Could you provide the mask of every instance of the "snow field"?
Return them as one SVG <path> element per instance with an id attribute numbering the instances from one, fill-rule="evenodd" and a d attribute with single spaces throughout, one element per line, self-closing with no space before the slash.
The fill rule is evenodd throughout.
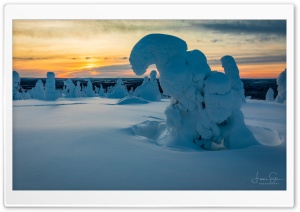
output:
<path id="1" fill-rule="evenodd" d="M 270 143 L 263 145 L 254 145 L 247 148 L 230 150 L 212 151 L 202 150 L 196 146 L 192 148 L 185 146 L 170 146 L 159 143 L 159 139 L 164 136 L 164 127 L 153 138 L 150 130 L 167 121 L 163 111 L 171 103 L 164 99 L 160 102 L 150 102 L 142 105 L 133 100 L 125 105 L 118 105 L 118 99 L 98 98 L 91 98 L 61 99 L 54 101 L 24 100 L 14 101 L 13 118 L 13 188 L 17 190 L 224 190 L 257 190 L 279 190 L 287 188 L 284 180 L 275 185 L 265 185 L 255 184 L 250 181 L 259 172 L 261 176 L 266 176 L 271 172 L 276 172 L 281 179 L 286 177 L 286 157 L 285 138 L 286 132 L 285 105 L 260 101 L 247 100 L 248 104 L 243 104 L 242 111 L 245 117 L 245 124 L 253 126 L 249 129 L 255 133 L 254 136 L 263 138 L 262 141 Z M 137 136 L 134 132 L 134 127 L 144 122 L 144 131 L 140 130 Z M 281 141 L 276 140 L 276 131 Z"/>

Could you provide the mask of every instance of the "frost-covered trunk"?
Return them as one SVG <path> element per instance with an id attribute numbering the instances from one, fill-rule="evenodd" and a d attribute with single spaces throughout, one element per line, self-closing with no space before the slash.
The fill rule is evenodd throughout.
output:
<path id="1" fill-rule="evenodd" d="M 169 135 L 164 141 L 170 145 L 193 146 L 195 143 L 205 149 L 213 149 L 220 144 L 224 144 L 226 148 L 238 148 L 242 146 L 246 146 L 250 143 L 256 143 L 256 141 L 249 131 L 245 124 L 240 111 L 242 100 L 244 100 L 243 85 L 240 80 L 237 67 L 233 65 L 232 58 L 229 63 L 224 63 L 224 68 L 228 71 L 226 75 L 220 72 L 212 72 L 207 62 L 206 56 L 200 50 L 187 51 L 187 44 L 182 40 L 174 36 L 161 34 L 150 34 L 141 39 L 133 48 L 129 59 L 135 74 L 140 75 L 144 74 L 149 65 L 155 64 L 160 74 L 160 83 L 165 95 L 171 96 L 170 106 L 165 109 L 166 123 Z M 230 134 L 226 133 L 226 127 L 239 129 L 239 133 L 231 129 Z M 234 135 L 238 133 L 247 135 L 249 137 L 242 139 Z"/>

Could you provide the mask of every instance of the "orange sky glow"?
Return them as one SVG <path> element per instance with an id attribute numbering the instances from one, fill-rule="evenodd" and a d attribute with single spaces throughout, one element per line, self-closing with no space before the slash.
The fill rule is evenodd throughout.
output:
<path id="1" fill-rule="evenodd" d="M 121 20 L 117 21 L 85 20 L 14 20 L 13 25 L 13 69 L 19 72 L 20 77 L 29 77 L 44 78 L 49 70 L 55 73 L 57 78 L 75 78 L 79 77 L 86 78 L 129 77 L 143 77 L 134 75 L 129 64 L 129 57 L 132 47 L 144 36 L 151 33 L 162 33 L 174 35 L 186 41 L 189 50 L 198 49 L 205 54 L 212 70 L 223 71 L 220 60 L 223 55 L 232 55 L 236 60 L 240 73 L 241 78 L 276 78 L 286 67 L 286 42 L 284 33 L 271 28 L 268 33 L 263 27 L 264 22 L 253 22 L 254 32 L 243 26 L 252 22 L 229 22 L 164 20 L 154 21 L 130 21 Z M 146 73 L 147 75 L 156 66 L 151 66 Z M 232 31 L 228 30 L 231 26 Z"/>

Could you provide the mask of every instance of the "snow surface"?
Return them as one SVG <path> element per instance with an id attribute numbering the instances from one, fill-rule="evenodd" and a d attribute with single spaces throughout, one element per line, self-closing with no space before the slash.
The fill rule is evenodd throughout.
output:
<path id="1" fill-rule="evenodd" d="M 166 131 L 166 117 L 163 111 L 170 104 L 170 100 L 164 99 L 159 102 L 149 102 L 145 104 L 118 104 L 119 99 L 114 99 L 94 97 L 95 98 L 62 98 L 55 101 L 27 100 L 13 101 L 13 189 L 18 190 L 274 190 L 286 190 L 286 180 L 281 180 L 276 184 L 268 185 L 250 182 L 258 172 L 260 177 L 268 177 L 271 172 L 276 172 L 280 179 L 286 179 L 286 105 L 272 102 L 253 100 L 247 100 L 247 104 L 243 104 L 241 110 L 245 118 L 245 122 L 249 129 L 261 144 L 251 146 L 247 148 L 239 148 L 216 151 L 207 151 L 194 144 L 190 146 L 171 145 L 163 142 Z M 237 114 L 237 119 L 242 114 Z M 247 140 L 246 136 L 241 140 Z"/>

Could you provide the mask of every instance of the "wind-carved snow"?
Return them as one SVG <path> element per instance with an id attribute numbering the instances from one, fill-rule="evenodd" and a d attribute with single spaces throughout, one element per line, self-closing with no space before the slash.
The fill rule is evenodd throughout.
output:
<path id="1" fill-rule="evenodd" d="M 274 101 L 274 90 L 271 88 L 269 88 L 266 94 L 266 96 L 265 100 L 268 101 Z"/>
<path id="2" fill-rule="evenodd" d="M 284 71 L 280 73 L 277 79 L 277 83 L 278 87 L 277 86 L 278 94 L 274 101 L 280 103 L 286 103 L 286 68 Z"/>
<path id="3" fill-rule="evenodd" d="M 146 75 L 144 78 L 142 85 L 138 86 L 134 92 L 133 96 L 139 97 L 146 100 L 153 101 L 160 101 L 161 99 L 161 95 L 156 77 L 157 73 L 154 69 L 150 74 L 150 80 Z"/>
<path id="4" fill-rule="evenodd" d="M 219 72 L 212 72 L 207 62 L 206 56 L 200 50 L 187 51 L 187 44 L 181 39 L 174 36 L 162 34 L 149 34 L 143 38 L 133 47 L 129 60 L 136 75 L 141 75 L 145 73 L 149 65 L 155 64 L 160 74 L 160 81 L 164 94 L 171 96 L 170 106 L 165 109 L 166 121 L 166 130 L 165 137 L 158 141 L 168 146 L 182 146 L 193 148 L 197 145 L 205 149 L 213 149 L 217 145 L 224 145 L 224 148 L 244 148 L 258 143 L 244 122 L 243 116 L 240 110 L 243 101 L 245 103 L 243 84 L 240 79 L 239 75 L 239 71 L 232 56 L 224 56 L 221 60 L 223 66 L 226 74 Z"/>

